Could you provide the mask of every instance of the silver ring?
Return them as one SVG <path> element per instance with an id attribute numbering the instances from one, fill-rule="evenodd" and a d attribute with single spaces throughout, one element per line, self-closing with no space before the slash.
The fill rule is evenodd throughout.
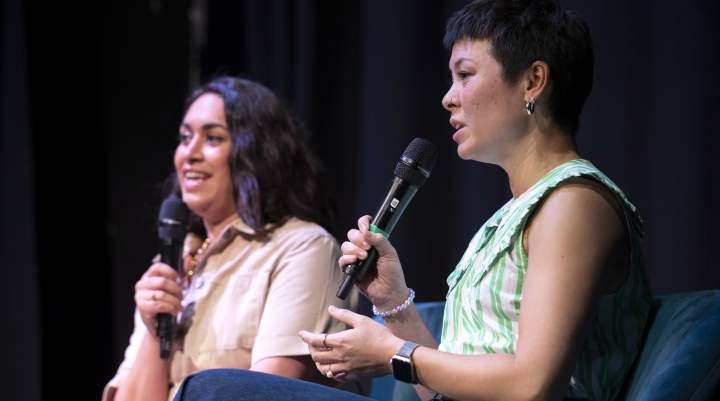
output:
<path id="1" fill-rule="evenodd" d="M 327 372 L 326 371 L 326 376 L 328 379 L 332 379 L 334 376 L 334 374 L 330 368 L 329 368 Z"/>

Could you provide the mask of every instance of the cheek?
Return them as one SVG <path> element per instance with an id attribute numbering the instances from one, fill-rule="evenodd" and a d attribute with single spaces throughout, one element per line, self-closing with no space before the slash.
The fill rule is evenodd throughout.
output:
<path id="1" fill-rule="evenodd" d="M 512 96 L 500 85 L 495 85 L 490 83 L 476 87 L 473 91 L 469 93 L 465 103 L 469 113 L 471 113 L 474 120 L 477 123 L 494 125 L 506 120 L 514 115 L 513 110 Z"/>
<path id="2" fill-rule="evenodd" d="M 175 150 L 173 159 L 175 168 L 177 172 L 179 172 L 182 166 L 184 160 L 182 154 L 183 153 L 179 145 Z"/>
<path id="3" fill-rule="evenodd" d="M 468 87 L 464 92 L 461 101 L 464 108 L 474 116 L 488 112 L 494 101 L 494 97 L 489 89 L 486 85 L 479 84 Z"/>
<path id="4" fill-rule="evenodd" d="M 224 170 L 222 175 L 224 179 L 223 180 L 223 185 L 228 188 L 232 189 L 233 185 L 233 178 L 232 173 L 230 170 L 229 166 L 226 166 Z"/>
<path id="5" fill-rule="evenodd" d="M 229 166 L 222 172 L 222 180 L 218 184 L 218 193 L 223 195 L 229 201 L 235 203 L 235 194 L 233 182 L 233 176 L 231 172 Z"/>
<path id="6" fill-rule="evenodd" d="M 467 89 L 469 89 L 467 93 L 468 97 L 468 103 L 476 108 L 487 108 L 496 104 L 497 98 L 500 94 L 494 82 L 483 80 L 477 82 L 472 86 Z"/>
<path id="7" fill-rule="evenodd" d="M 229 150 L 225 150 L 227 151 L 220 152 L 216 155 L 215 160 L 217 161 L 216 168 L 219 173 L 223 178 L 223 186 L 227 187 L 232 188 L 232 183 L 233 179 L 229 161 L 231 156 Z"/>

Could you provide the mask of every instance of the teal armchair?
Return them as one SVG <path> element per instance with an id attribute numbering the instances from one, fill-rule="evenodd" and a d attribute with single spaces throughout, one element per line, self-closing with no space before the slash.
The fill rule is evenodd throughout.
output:
<path id="1" fill-rule="evenodd" d="M 655 297 L 649 324 L 641 353 L 622 392 L 616 401 L 720 401 L 720 290 L 708 290 L 664 295 Z M 373 380 L 371 397 L 380 401 L 420 401 L 412 387 L 406 383 L 398 382 L 388 375 Z M 438 341 L 441 332 L 444 302 L 427 302 L 416 305 L 420 314 Z"/>

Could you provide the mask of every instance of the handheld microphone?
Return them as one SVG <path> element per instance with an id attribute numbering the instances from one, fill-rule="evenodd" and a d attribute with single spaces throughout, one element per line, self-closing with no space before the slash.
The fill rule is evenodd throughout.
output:
<path id="1" fill-rule="evenodd" d="M 176 195 L 170 195 L 163 202 L 161 206 L 157 222 L 158 236 L 160 243 L 161 262 L 166 264 L 174 268 L 178 271 L 182 271 L 182 256 L 184 240 L 187 232 L 186 225 L 189 213 L 185 204 Z M 160 356 L 163 360 L 169 358 L 171 349 L 171 345 L 174 332 L 174 323 L 171 315 L 166 313 L 157 314 L 157 324 L 156 333 L 160 340 Z"/>
<path id="2" fill-rule="evenodd" d="M 394 178 L 390 188 L 381 206 L 371 222 L 370 231 L 381 234 L 388 238 L 405 209 L 417 191 L 425 182 L 430 175 L 437 158 L 437 150 L 431 142 L 421 138 L 414 138 L 404 151 L 394 170 Z M 378 257 L 376 248 L 370 248 L 367 258 L 354 264 L 346 265 L 343 269 L 345 276 L 336 294 L 337 298 L 345 300 L 354 283 L 362 280 L 370 267 L 374 266 Z"/>

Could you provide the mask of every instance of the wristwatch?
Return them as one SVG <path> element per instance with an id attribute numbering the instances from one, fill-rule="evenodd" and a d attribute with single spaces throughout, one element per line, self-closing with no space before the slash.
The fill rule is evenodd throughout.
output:
<path id="1" fill-rule="evenodd" d="M 413 384 L 418 384 L 417 377 L 412 359 L 412 354 L 419 345 L 410 341 L 405 341 L 399 351 L 394 355 L 390 361 L 391 366 L 394 378 L 401 381 Z"/>

